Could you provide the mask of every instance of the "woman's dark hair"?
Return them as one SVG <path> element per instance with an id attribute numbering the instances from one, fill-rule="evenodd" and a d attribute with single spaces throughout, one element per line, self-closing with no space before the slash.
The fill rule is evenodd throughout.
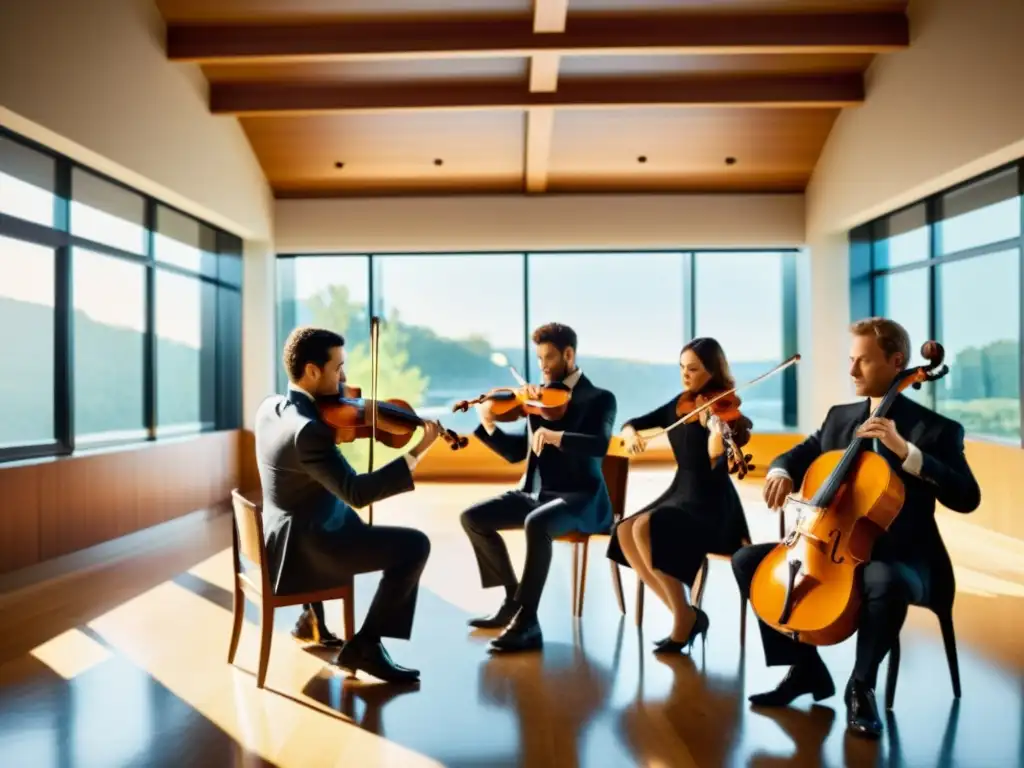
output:
<path id="1" fill-rule="evenodd" d="M 331 349 L 344 346 L 344 339 L 341 335 L 327 329 L 304 326 L 293 329 L 286 340 L 283 351 L 283 362 L 290 380 L 294 383 L 299 381 L 303 376 L 306 364 L 312 363 L 322 368 L 330 358 Z"/>
<path id="2" fill-rule="evenodd" d="M 680 352 L 680 357 L 688 350 L 693 351 L 708 372 L 710 377 L 704 388 L 721 390 L 730 389 L 736 385 L 731 373 L 726 356 L 720 344 L 712 337 L 700 337 L 692 340 L 685 345 Z"/>
<path id="3" fill-rule="evenodd" d="M 709 374 L 709 379 L 702 389 L 709 390 L 727 390 L 735 387 L 735 380 L 732 375 L 723 349 L 716 339 L 709 337 L 700 337 L 692 340 L 683 347 L 680 353 L 680 358 L 685 351 L 689 350 L 693 351 Z M 739 447 L 746 445 L 750 438 L 753 425 L 752 421 L 745 416 L 730 425 L 732 430 L 734 439 Z"/>

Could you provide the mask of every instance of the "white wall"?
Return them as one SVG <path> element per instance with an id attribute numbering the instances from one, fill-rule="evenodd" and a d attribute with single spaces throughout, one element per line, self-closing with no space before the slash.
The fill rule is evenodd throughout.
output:
<path id="1" fill-rule="evenodd" d="M 275 209 L 275 241 L 279 253 L 414 251 L 641 249 L 717 247 L 800 247 L 805 230 L 803 195 L 632 195 L 391 198 L 327 200 L 278 200 Z"/>
<path id="2" fill-rule="evenodd" d="M 153 0 L 38 0 L 10 2 L 0 0 L 0 124 L 246 239 L 243 311 L 243 422 L 250 427 L 257 403 L 274 388 L 273 202 L 270 189 L 249 143 L 236 118 L 210 115 L 206 80 L 197 66 L 168 62 L 164 49 L 165 27 Z"/>
<path id="3" fill-rule="evenodd" d="M 164 52 L 164 25 L 153 0 L 0 0 L 0 124 L 27 136 L 238 235 L 266 240 L 272 235 L 271 191 L 237 119 L 209 114 L 206 82 L 197 66 L 169 63 Z"/>
<path id="4" fill-rule="evenodd" d="M 830 404 L 850 397 L 845 329 L 850 319 L 846 234 L 850 228 L 1024 155 L 1024 2 L 1018 0 L 911 0 L 908 9 L 911 27 L 911 48 L 879 57 L 868 72 L 866 104 L 846 111 L 836 121 L 806 193 L 808 244 L 812 271 L 803 296 L 805 326 L 802 333 L 809 364 L 802 369 L 800 422 L 804 430 L 817 426 Z"/>

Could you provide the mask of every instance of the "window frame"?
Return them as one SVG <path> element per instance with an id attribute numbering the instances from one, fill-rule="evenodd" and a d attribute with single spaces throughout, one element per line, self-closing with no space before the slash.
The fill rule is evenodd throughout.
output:
<path id="1" fill-rule="evenodd" d="M 1020 304 L 1018 336 L 1018 360 L 1020 384 L 1018 396 L 1021 407 L 1019 437 L 1016 441 L 992 435 L 968 433 L 967 437 L 972 440 L 1024 447 L 1024 158 L 1019 158 L 903 206 L 853 229 L 848 234 L 851 284 L 850 290 L 851 321 L 875 315 L 879 307 L 878 285 L 880 279 L 900 272 L 928 270 L 929 339 L 935 339 L 940 323 L 940 266 L 951 263 L 1016 249 L 1018 254 L 1019 277 L 1018 294 Z M 1021 230 L 1018 236 L 943 254 L 940 239 L 940 231 L 944 200 L 947 196 L 1013 170 L 1017 173 L 1017 196 Z M 883 238 L 885 225 L 889 218 L 922 204 L 925 206 L 929 243 L 927 259 L 888 268 L 876 269 L 875 250 Z M 931 387 L 926 405 L 934 411 L 937 406 L 936 387 Z"/>
<path id="2" fill-rule="evenodd" d="M 237 260 L 242 251 L 242 239 L 149 194 L 1 126 L 2 137 L 54 160 L 54 225 L 50 227 L 0 212 L 0 235 L 52 248 L 55 255 L 54 347 L 54 440 L 43 443 L 22 444 L 0 448 L 0 465 L 10 462 L 85 453 L 105 448 L 179 438 L 185 434 L 234 429 L 243 426 L 238 403 L 241 399 L 241 333 L 227 333 L 220 306 L 224 290 L 237 294 L 236 303 L 241 301 L 243 287 L 241 274 L 235 279 L 222 278 L 221 262 L 224 258 Z M 74 407 L 74 325 L 72 249 L 76 247 L 145 266 L 145 290 L 146 324 L 143 340 L 143 420 L 144 438 L 132 436 L 84 441 L 83 448 L 76 450 Z M 198 430 L 169 434 L 166 426 L 158 436 L 156 391 L 155 278 L 157 269 L 185 275 L 213 285 L 213 304 L 210 309 L 215 319 L 214 372 L 215 419 Z M 71 181 L 75 168 L 144 198 L 145 250 L 139 254 L 88 239 L 70 232 L 70 211 L 73 193 Z M 154 248 L 156 215 L 158 205 L 188 217 L 215 232 L 216 264 L 212 276 L 155 260 Z M 238 391 L 226 398 L 222 391 L 227 381 Z M 231 370 L 223 368 L 230 362 Z"/>
<path id="3" fill-rule="evenodd" d="M 281 263 L 303 259 L 330 258 L 358 258 L 368 260 L 367 294 L 371 317 L 380 314 L 381 308 L 375 284 L 375 259 L 390 257 L 419 257 L 458 256 L 487 258 L 493 256 L 521 256 L 523 265 L 521 290 L 524 304 L 523 346 L 524 350 L 523 372 L 530 370 L 532 328 L 530 324 L 529 285 L 531 256 L 575 256 L 631 254 L 675 254 L 679 256 L 683 288 L 680 296 L 686 302 L 682 329 L 683 339 L 692 339 L 696 325 L 696 254 L 726 253 L 730 254 L 747 253 L 778 255 L 782 257 L 782 284 L 783 300 L 782 347 L 785 359 L 798 352 L 797 261 L 801 249 L 797 247 L 764 247 L 755 248 L 581 248 L 570 250 L 549 249 L 499 250 L 458 248 L 426 251 L 377 251 L 361 250 L 289 251 L 276 254 L 276 274 L 280 277 Z M 796 368 L 791 366 L 783 372 L 782 433 L 792 433 L 798 430 L 798 382 Z M 280 279 L 274 304 L 276 341 L 279 347 L 282 343 L 281 284 Z M 275 381 L 280 392 L 287 386 L 286 376 L 279 366 Z M 287 284 L 294 286 L 293 279 Z"/>

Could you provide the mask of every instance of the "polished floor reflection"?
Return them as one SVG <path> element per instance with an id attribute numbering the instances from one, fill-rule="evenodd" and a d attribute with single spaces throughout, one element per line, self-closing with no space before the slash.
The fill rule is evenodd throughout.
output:
<path id="1" fill-rule="evenodd" d="M 422 685 L 414 691 L 347 677 L 293 642 L 287 635 L 298 609 L 279 610 L 265 691 L 255 689 L 258 611 L 251 605 L 234 668 L 225 662 L 231 619 L 228 517 L 196 522 L 161 544 L 56 583 L 0 598 L 0 765 L 27 766 L 418 766 L 742 766 L 753 765 L 1008 766 L 1024 764 L 1024 648 L 1019 640 L 1024 623 L 1024 543 L 981 531 L 956 518 L 942 519 L 943 530 L 956 562 L 960 586 L 955 613 L 964 698 L 955 706 L 935 618 L 913 608 L 903 635 L 903 652 L 896 704 L 880 743 L 846 737 L 841 697 L 776 712 L 751 711 L 745 696 L 775 684 L 782 671 L 765 669 L 755 623 L 749 620 L 745 649 L 739 643 L 739 597 L 727 562 L 713 562 L 704 604 L 712 622 L 706 646 L 667 660 L 651 655 L 651 643 L 668 630 L 668 613 L 649 596 L 642 633 L 634 626 L 632 573 L 624 572 L 628 614 L 617 612 L 601 538 L 592 544 L 583 619 L 570 617 L 570 548 L 559 544 L 540 611 L 547 643 L 544 652 L 493 658 L 485 652 L 490 633 L 469 631 L 465 619 L 493 607 L 500 596 L 481 590 L 468 544 L 457 520 L 460 509 L 501 489 L 484 485 L 422 485 L 415 493 L 375 506 L 379 523 L 415 525 L 429 533 L 434 547 L 424 577 L 413 641 L 388 644 L 396 661 L 423 669 Z M 745 482 L 741 487 L 756 540 L 769 540 L 776 523 L 758 501 L 759 487 Z M 641 471 L 631 474 L 630 509 L 655 496 L 668 480 L 664 471 Z M 852 666 L 853 641 L 823 651 L 840 689 Z M 361 620 L 377 578 L 357 579 L 357 618 Z M 522 561 L 522 534 L 508 534 L 514 562 Z M 340 606 L 328 605 L 329 621 L 340 631 Z"/>

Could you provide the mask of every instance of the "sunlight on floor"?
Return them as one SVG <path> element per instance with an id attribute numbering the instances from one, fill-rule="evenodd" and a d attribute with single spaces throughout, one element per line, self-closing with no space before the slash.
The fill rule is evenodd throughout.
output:
<path id="1" fill-rule="evenodd" d="M 112 657 L 111 652 L 78 629 L 71 629 L 51 639 L 32 650 L 30 655 L 45 664 L 66 680 L 70 680 Z"/>

